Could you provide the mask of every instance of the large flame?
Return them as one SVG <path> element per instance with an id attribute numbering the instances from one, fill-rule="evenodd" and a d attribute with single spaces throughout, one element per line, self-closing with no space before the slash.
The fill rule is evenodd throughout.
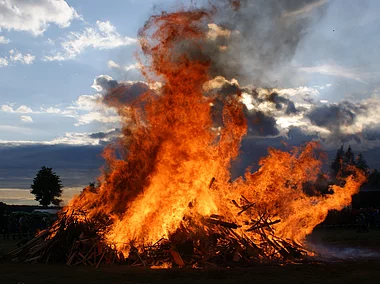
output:
<path id="1" fill-rule="evenodd" d="M 116 245 L 119 250 L 126 250 L 130 243 L 141 245 L 155 242 L 164 237 L 169 237 L 180 228 L 191 230 L 195 223 L 201 227 L 201 219 L 212 214 L 223 216 L 225 220 L 242 225 L 235 233 L 247 235 L 255 242 L 255 234 L 244 230 L 243 214 L 239 215 L 239 208 L 231 201 L 256 203 L 249 212 L 251 219 L 257 219 L 266 214 L 274 220 L 282 220 L 276 226 L 276 235 L 300 242 L 312 231 L 315 226 L 323 221 L 330 209 L 341 209 L 351 202 L 351 196 L 356 193 L 365 177 L 358 172 L 346 180 L 343 187 L 335 186 L 331 188 L 333 193 L 325 196 L 307 196 L 303 190 L 304 183 L 316 181 L 323 161 L 318 144 L 314 142 L 287 152 L 270 149 L 268 157 L 261 159 L 259 171 L 252 173 L 248 169 L 246 175 L 232 182 L 230 175 L 230 163 L 239 153 L 240 142 L 248 130 L 240 94 L 225 96 L 217 95 L 205 96 L 205 88 L 213 78 L 209 77 L 210 62 L 202 57 L 202 42 L 207 36 L 207 31 L 203 27 L 213 16 L 203 11 L 183 11 L 174 13 L 166 13 L 151 17 L 139 33 L 141 46 L 146 60 L 141 62 L 142 70 L 148 83 L 160 82 L 162 86 L 131 101 L 121 99 L 129 91 L 123 87 L 113 90 L 106 96 L 105 101 L 118 110 L 123 122 L 123 136 L 116 145 L 109 146 L 104 153 L 106 164 L 99 188 L 86 190 L 69 204 L 69 208 L 86 210 L 89 218 L 104 215 L 112 219 L 111 229 L 106 236 L 108 242 Z M 222 117 L 223 127 L 215 127 L 213 120 L 213 104 L 217 100 L 223 104 Z M 199 52 L 198 57 L 186 53 L 188 45 Z"/>

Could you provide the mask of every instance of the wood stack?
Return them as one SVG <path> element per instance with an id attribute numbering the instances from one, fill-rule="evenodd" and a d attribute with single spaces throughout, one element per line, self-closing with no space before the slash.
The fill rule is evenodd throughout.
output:
<path id="1" fill-rule="evenodd" d="M 70 213 L 64 212 L 60 214 L 58 221 L 49 229 L 42 231 L 34 238 L 29 241 L 19 248 L 2 257 L 14 261 L 57 263 L 65 263 L 68 265 L 76 265 L 80 264 L 98 266 L 102 263 L 111 263 L 120 262 L 123 257 L 116 251 L 102 241 L 101 234 L 106 229 L 109 224 L 101 218 L 97 218 L 97 222 L 86 220 L 84 212 L 72 212 Z"/>
<path id="2" fill-rule="evenodd" d="M 191 232 L 184 227 L 180 228 L 167 239 L 163 238 L 154 244 L 147 246 L 136 247 L 130 244 L 128 258 L 111 246 L 106 244 L 103 239 L 110 224 L 107 216 L 98 216 L 90 220 L 86 219 L 85 212 L 72 211 L 61 213 L 59 220 L 48 230 L 43 231 L 39 235 L 5 257 L 14 261 L 64 263 L 68 265 L 91 265 L 97 267 L 101 264 L 126 264 L 132 266 L 159 267 L 170 267 L 174 266 L 183 267 L 236 267 L 247 266 L 257 263 L 292 261 L 303 259 L 307 255 L 307 251 L 301 246 L 291 241 L 282 239 L 275 236 L 274 225 L 280 222 L 280 220 L 271 220 L 267 214 L 254 214 L 259 217 L 255 220 L 249 212 L 254 210 L 254 205 L 242 196 L 243 205 L 239 205 L 235 200 L 231 202 L 240 209 L 238 215 L 248 216 L 243 224 L 226 221 L 222 216 L 214 215 L 199 218 L 200 222 L 191 223 L 192 228 Z"/>

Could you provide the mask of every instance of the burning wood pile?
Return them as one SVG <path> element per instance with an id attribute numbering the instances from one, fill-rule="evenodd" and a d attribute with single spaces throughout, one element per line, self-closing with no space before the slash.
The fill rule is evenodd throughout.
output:
<path id="1" fill-rule="evenodd" d="M 4 256 L 3 258 L 14 261 L 36 262 L 55 263 L 65 263 L 68 265 L 76 265 L 81 264 L 99 266 L 100 263 L 114 263 L 117 256 L 117 252 L 101 240 L 101 235 L 107 227 L 107 222 L 99 218 L 95 221 L 86 219 L 84 212 L 78 211 L 75 212 L 71 211 L 70 214 L 63 212 L 59 213 L 59 219 L 54 223 L 52 227 L 41 232 L 35 237 L 17 249 Z"/>
<path id="2" fill-rule="evenodd" d="M 248 217 L 242 225 L 224 220 L 222 216 L 213 214 L 207 217 L 200 217 L 200 224 L 193 223 L 193 228 L 181 227 L 167 238 L 162 238 L 153 244 L 138 246 L 132 243 L 126 244 L 129 250 L 126 254 L 116 249 L 115 245 L 108 243 L 105 239 L 110 222 L 105 216 L 94 218 L 90 220 L 86 218 L 86 213 L 82 211 L 71 211 L 61 212 L 59 220 L 49 229 L 41 232 L 33 239 L 3 258 L 14 261 L 54 263 L 63 263 L 67 265 L 89 265 L 97 267 L 101 264 L 124 264 L 135 267 L 140 266 L 155 268 L 182 267 L 240 267 L 260 263 L 267 263 L 273 261 L 300 261 L 308 254 L 307 250 L 295 242 L 276 237 L 273 227 L 281 220 L 273 220 L 266 214 L 261 214 L 259 219 L 251 221 Z M 238 215 L 242 215 L 254 209 L 255 204 L 250 202 L 243 195 L 241 199 L 246 201 L 242 207 L 233 199 L 232 204 L 240 209 Z"/>
<path id="3" fill-rule="evenodd" d="M 24 261 L 58 262 L 74 265 L 84 264 L 98 266 L 102 263 L 126 263 L 132 266 L 169 267 L 242 266 L 272 261 L 296 261 L 306 256 L 307 252 L 300 244 L 316 225 L 323 221 L 331 209 L 339 210 L 351 203 L 351 196 L 356 193 L 365 179 L 359 171 L 348 177 L 337 186 L 331 186 L 328 194 L 307 194 L 304 190 L 305 184 L 315 184 L 320 175 L 324 157 L 318 143 L 312 142 L 301 147 L 283 151 L 269 148 L 267 157 L 261 159 L 255 172 L 248 168 L 244 175 L 231 182 L 231 163 L 238 158 L 242 140 L 253 124 L 259 129 L 262 113 L 253 102 L 259 98 L 268 105 L 274 104 L 273 96 L 240 86 L 236 79 L 222 77 L 214 72 L 220 69 L 220 62 L 214 66 L 213 57 L 204 52 L 204 47 L 217 44 L 213 52 L 228 52 L 228 46 L 220 46 L 210 34 L 214 31 L 224 32 L 216 37 L 229 37 L 233 31 L 222 29 L 212 22 L 213 9 L 191 9 L 152 16 L 138 33 L 141 50 L 140 70 L 145 77 L 146 83 L 122 83 L 103 94 L 101 103 L 119 113 L 122 128 L 119 139 L 104 150 L 103 154 L 106 164 L 97 188 L 88 188 L 72 200 L 53 227 L 8 256 L 9 259 Z M 252 99 L 250 110 L 244 102 L 244 94 Z"/>

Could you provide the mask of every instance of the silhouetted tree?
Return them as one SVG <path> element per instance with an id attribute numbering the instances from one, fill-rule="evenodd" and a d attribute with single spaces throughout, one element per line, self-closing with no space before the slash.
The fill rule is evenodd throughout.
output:
<path id="1" fill-rule="evenodd" d="M 45 207 L 51 204 L 55 205 L 59 205 L 62 200 L 58 198 L 61 196 L 63 187 L 61 183 L 60 177 L 54 172 L 53 173 L 52 168 L 48 168 L 43 166 L 38 172 L 32 183 L 31 188 L 32 188 L 31 193 L 35 195 L 35 200 Z"/>
<path id="2" fill-rule="evenodd" d="M 368 183 L 371 187 L 379 189 L 380 187 L 380 171 L 379 171 L 376 169 L 372 171 L 368 178 Z"/>
<path id="3" fill-rule="evenodd" d="M 337 150 L 337 153 L 334 160 L 333 161 L 331 165 L 332 174 L 333 178 L 336 178 L 339 173 L 341 172 L 343 164 L 344 151 L 343 144 L 340 149 Z"/>
<path id="4" fill-rule="evenodd" d="M 357 158 L 356 163 L 355 163 L 357 168 L 359 168 L 361 170 L 367 175 L 370 173 L 370 169 L 362 154 L 360 152 Z"/>
<path id="5" fill-rule="evenodd" d="M 89 191 L 95 193 L 97 189 L 98 186 L 99 188 L 99 184 L 97 187 L 95 183 L 96 182 L 90 182 L 89 185 L 82 189 L 82 193 Z"/>
<path id="6" fill-rule="evenodd" d="M 355 163 L 355 155 L 351 148 L 350 144 L 344 156 L 344 164 L 346 167 L 350 165 L 354 165 Z"/>

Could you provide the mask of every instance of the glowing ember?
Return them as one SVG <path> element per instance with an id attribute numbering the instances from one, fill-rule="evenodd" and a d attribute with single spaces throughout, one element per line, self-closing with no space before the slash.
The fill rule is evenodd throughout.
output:
<path id="1" fill-rule="evenodd" d="M 239 153 L 240 143 L 247 130 L 247 123 L 244 115 L 241 94 L 225 96 L 206 92 L 216 81 L 209 77 L 210 62 L 206 59 L 196 59 L 185 51 L 189 48 L 199 51 L 197 58 L 202 58 L 202 41 L 208 36 L 205 27 L 213 16 L 203 11 L 184 11 L 152 16 L 139 33 L 141 47 L 147 62 L 141 60 L 142 71 L 148 83 L 161 82 L 161 88 L 147 92 L 136 99 L 128 99 L 128 88 L 120 87 L 108 93 L 104 101 L 118 110 L 123 122 L 123 137 L 114 145 L 108 147 L 103 154 L 107 163 L 99 188 L 86 190 L 68 204 L 69 211 L 83 210 L 89 219 L 104 216 L 110 219 L 111 225 L 104 237 L 107 243 L 128 254 L 132 247 L 141 248 L 145 245 L 151 245 L 164 238 L 180 243 L 189 238 L 200 239 L 199 235 L 209 236 L 234 226 L 234 238 L 246 238 L 259 247 L 262 242 L 276 242 L 275 237 L 301 243 L 317 224 L 322 222 L 330 209 L 341 209 L 351 203 L 351 196 L 357 192 L 365 177 L 359 172 L 347 178 L 343 187 L 335 186 L 331 188 L 333 193 L 325 196 L 307 196 L 302 189 L 306 182 L 315 182 L 322 166 L 323 158 L 318 144 L 314 142 L 287 152 L 271 149 L 268 156 L 260 161 L 260 169 L 253 173 L 248 171 L 244 176 L 232 182 L 230 175 L 230 163 Z M 221 127 L 214 127 L 215 102 L 223 105 Z M 270 230 L 272 225 L 274 231 L 264 237 L 257 231 Z M 276 252 L 265 251 L 266 255 L 276 257 Z M 232 1 L 237 10 L 240 1 Z M 166 262 L 156 268 L 171 266 Z M 205 225 L 211 222 L 213 226 Z"/>

